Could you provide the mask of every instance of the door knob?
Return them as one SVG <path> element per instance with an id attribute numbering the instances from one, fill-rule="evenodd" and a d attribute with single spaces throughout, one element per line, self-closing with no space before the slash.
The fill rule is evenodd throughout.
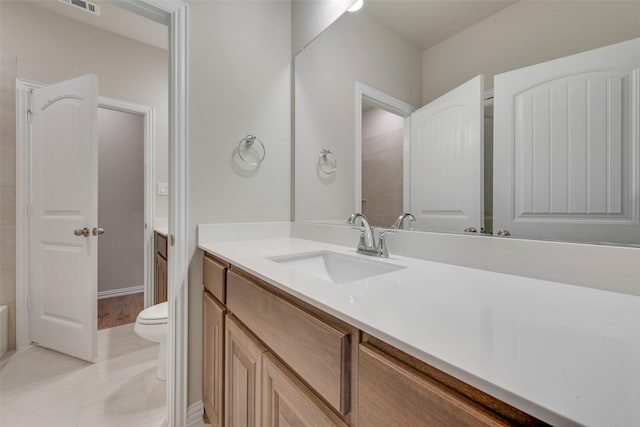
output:
<path id="1" fill-rule="evenodd" d="M 90 231 L 88 227 L 83 227 L 85 228 L 78 228 L 73 231 L 73 234 L 76 236 L 82 236 L 87 237 L 90 235 Z"/>
<path id="2" fill-rule="evenodd" d="M 95 236 L 104 234 L 105 230 L 102 228 L 98 227 L 94 227 L 93 230 L 93 235 Z"/>

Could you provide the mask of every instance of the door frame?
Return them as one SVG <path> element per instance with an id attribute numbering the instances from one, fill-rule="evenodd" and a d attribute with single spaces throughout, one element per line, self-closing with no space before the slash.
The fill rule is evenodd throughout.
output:
<path id="1" fill-rule="evenodd" d="M 169 189 L 168 230 L 169 234 L 168 287 L 169 311 L 167 345 L 167 421 L 169 426 L 176 427 L 187 426 L 189 421 L 200 419 L 202 415 L 202 405 L 194 404 L 194 410 L 188 411 L 188 317 L 189 313 L 188 296 L 188 267 L 189 263 L 188 232 L 187 166 L 188 162 L 187 130 L 187 4 L 181 0 L 118 0 L 117 5 L 141 16 L 166 25 L 169 31 L 169 154 Z M 16 232 L 16 283 L 25 283 L 25 244 L 27 236 L 17 223 Z M 29 171 L 19 167 L 17 171 L 16 213 L 18 221 L 26 222 L 27 210 L 24 188 L 20 187 Z M 16 155 L 16 164 L 25 164 L 25 144 L 18 144 Z M 26 125 L 26 116 L 16 115 L 16 138 Z M 16 111 L 26 111 L 26 97 L 16 100 Z M 17 293 L 17 306 L 27 307 L 26 295 Z M 22 331 L 23 337 L 25 324 L 22 320 L 16 331 Z"/>
<path id="2" fill-rule="evenodd" d="M 98 96 L 98 107 L 111 110 L 143 116 L 144 138 L 144 249 L 144 307 L 152 306 L 155 299 L 155 289 L 154 282 L 155 278 L 154 259 L 155 250 L 154 248 L 155 200 L 154 196 L 155 192 L 154 182 L 155 172 L 155 150 L 156 146 L 155 135 L 155 108 L 107 97 Z"/>
<path id="3" fill-rule="evenodd" d="M 356 81 L 355 84 L 355 193 L 354 212 L 362 212 L 362 111 L 363 99 L 365 99 L 371 104 L 388 112 L 395 114 L 404 118 L 403 131 L 403 208 L 404 212 L 409 212 L 410 206 L 410 161 L 411 113 L 416 110 L 416 107 L 360 82 Z"/>

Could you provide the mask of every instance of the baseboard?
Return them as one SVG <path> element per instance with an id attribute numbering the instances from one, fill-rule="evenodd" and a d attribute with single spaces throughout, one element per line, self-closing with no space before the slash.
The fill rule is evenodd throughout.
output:
<path id="1" fill-rule="evenodd" d="M 98 292 L 98 299 L 102 299 L 133 294 L 140 293 L 144 293 L 144 286 L 136 286 L 125 288 L 111 290 L 101 291 Z"/>
<path id="2" fill-rule="evenodd" d="M 187 412 L 187 426 L 193 425 L 202 420 L 204 412 L 204 406 L 201 400 L 194 403 L 188 407 Z"/>

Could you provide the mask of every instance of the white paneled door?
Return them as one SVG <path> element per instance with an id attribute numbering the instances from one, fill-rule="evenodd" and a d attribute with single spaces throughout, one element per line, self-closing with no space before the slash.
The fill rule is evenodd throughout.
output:
<path id="1" fill-rule="evenodd" d="M 640 225 L 638 221 L 639 197 L 640 53 L 640 38 L 502 74 L 495 76 L 494 145 L 494 230 L 508 229 L 512 236 L 588 242 L 604 242 L 640 244 Z"/>
<path id="2" fill-rule="evenodd" d="M 449 232 L 461 232 L 473 226 L 480 233 L 483 221 L 483 105 L 484 77 L 479 75 L 411 114 L 411 211 L 417 219 L 417 229 Z"/>
<path id="3" fill-rule="evenodd" d="M 31 248 L 31 298 L 30 320 L 32 340 L 42 346 L 89 361 L 96 359 L 97 309 L 97 228 L 97 174 L 98 170 L 97 107 L 98 80 L 96 75 L 87 75 L 63 82 L 33 90 L 31 102 L 31 198 L 30 202 Z"/>

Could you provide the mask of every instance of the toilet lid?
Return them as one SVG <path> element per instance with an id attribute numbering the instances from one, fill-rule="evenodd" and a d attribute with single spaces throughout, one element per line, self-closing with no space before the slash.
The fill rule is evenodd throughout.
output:
<path id="1" fill-rule="evenodd" d="M 159 304 L 154 305 L 147 308 L 138 314 L 137 322 L 143 324 L 158 324 L 167 323 L 168 313 L 168 302 L 164 302 Z"/>

